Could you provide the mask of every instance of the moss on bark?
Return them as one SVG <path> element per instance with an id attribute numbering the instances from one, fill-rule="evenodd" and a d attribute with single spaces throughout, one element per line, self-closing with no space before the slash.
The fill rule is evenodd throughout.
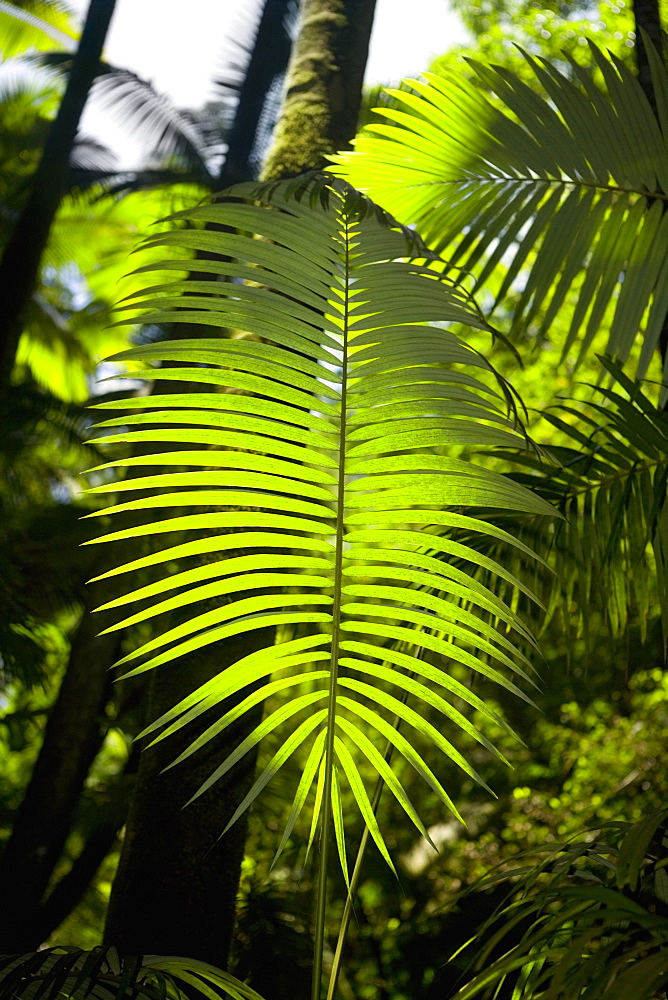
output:
<path id="1" fill-rule="evenodd" d="M 308 170 L 320 169 L 327 165 L 327 155 L 349 146 L 356 129 L 375 4 L 375 0 L 303 0 L 300 30 L 291 58 L 283 107 L 272 146 L 263 171 L 263 179 L 274 180 L 295 176 Z"/>

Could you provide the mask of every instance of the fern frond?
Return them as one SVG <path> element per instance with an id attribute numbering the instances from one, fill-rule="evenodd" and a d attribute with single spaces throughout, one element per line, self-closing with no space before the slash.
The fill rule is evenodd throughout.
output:
<path id="1" fill-rule="evenodd" d="M 232 824 L 291 755 L 301 752 L 307 760 L 282 847 L 309 797 L 331 809 L 344 872 L 346 860 L 338 782 L 346 781 L 381 852 L 389 859 L 359 768 L 378 771 L 420 831 L 425 831 L 403 784 L 390 773 L 377 748 L 388 740 L 456 816 L 456 805 L 411 741 L 390 724 L 394 717 L 479 782 L 480 777 L 455 746 L 459 730 L 493 750 L 487 738 L 466 720 L 460 704 L 491 711 L 454 675 L 461 664 L 526 699 L 516 682 L 528 680 L 533 667 L 522 650 L 534 640 L 513 611 L 467 572 L 449 568 L 446 555 L 463 549 L 447 535 L 461 527 L 525 547 L 495 525 L 465 512 L 473 506 L 552 515 L 551 506 L 516 483 L 449 455 L 453 446 L 518 444 L 524 436 L 505 406 L 507 387 L 487 361 L 444 326 L 453 322 L 487 328 L 469 295 L 442 276 L 442 262 L 410 257 L 416 238 L 395 226 L 344 182 L 328 180 L 266 187 L 246 184 L 230 190 L 233 200 L 199 207 L 179 217 L 236 229 L 217 232 L 181 228 L 148 241 L 174 251 L 199 247 L 220 257 L 206 262 L 213 271 L 238 280 L 218 282 L 174 281 L 132 298 L 131 306 L 145 322 L 187 321 L 205 327 L 203 339 L 143 346 L 117 356 L 160 366 L 160 382 L 188 382 L 187 392 L 132 398 L 124 416 L 103 421 L 101 444 L 121 441 L 141 446 L 142 454 L 100 468 L 155 467 L 156 473 L 94 487 L 95 494 L 119 492 L 122 501 L 93 515 L 117 518 L 138 511 L 143 523 L 106 533 L 99 542 L 165 535 L 164 549 L 108 573 L 127 575 L 141 566 L 161 566 L 162 577 L 112 602 L 119 609 L 142 604 L 114 627 L 125 628 L 192 605 L 188 619 L 148 640 L 121 661 L 137 674 L 244 631 L 280 624 L 286 640 L 243 658 L 194 692 L 144 730 L 159 741 L 232 695 L 243 697 L 180 756 L 182 761 L 258 702 L 268 698 L 268 715 L 195 794 L 202 794 L 267 734 L 281 733 L 279 749 L 259 775 Z M 187 568 L 187 559 L 202 551 L 218 555 L 218 561 Z M 502 567 L 466 548 L 467 557 L 506 574 Z M 427 717 L 431 709 L 447 722 L 449 739 Z M 470 594 L 472 608 L 464 614 L 452 598 Z M 399 699 L 408 686 L 415 708 Z M 488 610 L 504 623 L 501 629 L 489 623 Z M 177 557 L 184 567 L 171 576 L 171 561 Z M 439 545 L 446 562 L 428 555 Z"/>

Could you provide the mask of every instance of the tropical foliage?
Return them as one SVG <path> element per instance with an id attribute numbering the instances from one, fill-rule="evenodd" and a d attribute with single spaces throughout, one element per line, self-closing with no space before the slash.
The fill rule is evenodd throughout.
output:
<path id="1" fill-rule="evenodd" d="M 52 1000 L 63 995 L 74 998 L 92 997 L 101 1000 L 128 998 L 135 1000 L 162 1000 L 181 996 L 180 989 L 195 988 L 208 997 L 218 996 L 211 987 L 220 988 L 234 1000 L 261 1000 L 258 994 L 223 971 L 200 962 L 154 956 L 121 957 L 113 947 L 108 949 L 97 948 L 87 953 L 75 948 L 52 948 L 22 959 L 10 958 L 0 960 L 0 992 L 4 995 L 17 995 L 27 998 L 42 996 Z"/>
<path id="2" fill-rule="evenodd" d="M 142 733 L 163 749 L 181 739 L 173 764 L 184 771 L 245 719 L 241 740 L 193 793 L 199 800 L 259 749 L 259 768 L 229 827 L 252 806 L 232 978 L 189 960 L 120 959 L 109 950 L 44 952 L 12 959 L 0 969 L 0 994 L 44 995 L 64 986 L 74 995 L 171 995 L 180 986 L 244 997 L 304 993 L 311 891 L 316 899 L 312 1000 L 319 1000 L 323 970 L 329 973 L 328 997 L 510 997 L 527 1000 L 635 996 L 654 1000 L 666 986 L 664 783 L 660 763 L 668 697 L 660 662 L 666 627 L 666 415 L 660 404 L 658 347 L 665 363 L 665 140 L 668 76 L 657 53 L 650 52 L 658 119 L 624 59 L 592 48 L 554 63 L 541 59 L 539 41 L 507 68 L 474 61 L 455 74 L 446 65 L 382 97 L 386 125 L 373 121 L 329 175 L 272 185 L 245 185 L 176 216 L 148 240 L 111 336 L 140 343 L 112 358 L 128 388 L 94 403 L 103 418 L 89 446 L 87 510 L 103 525 L 90 552 L 119 553 L 96 573 L 108 639 L 118 645 L 126 692 L 150 673 L 159 679 L 240 636 L 258 635 L 258 646 L 148 722 Z M 160 341 L 158 331 L 185 329 L 188 339 Z M 77 465 L 83 449 L 69 416 Z M 319 855 L 317 878 L 304 860 Z M 67 614 L 58 596 L 51 617 Z"/>
<path id="3" fill-rule="evenodd" d="M 593 605 L 600 608 L 613 634 L 620 634 L 627 626 L 629 609 L 638 608 L 642 640 L 646 639 L 647 617 L 659 605 L 665 633 L 668 620 L 666 562 L 666 487 L 668 480 L 668 424 L 665 410 L 658 409 L 637 383 L 625 376 L 619 365 L 603 358 L 603 366 L 615 380 L 612 386 L 588 386 L 587 402 L 563 403 L 543 416 L 560 435 L 563 443 L 543 449 L 540 456 L 525 455 L 514 458 L 533 475 L 515 474 L 522 481 L 534 485 L 564 513 L 564 519 L 556 527 L 552 537 L 533 542 L 541 552 L 553 550 L 556 571 L 551 594 L 546 598 L 550 612 L 560 614 L 566 607 L 577 607 L 579 629 L 585 634 Z M 574 616 L 563 615 L 563 624 L 567 630 Z"/>
<path id="4" fill-rule="evenodd" d="M 452 741 L 398 695 L 406 691 L 492 751 L 488 739 L 468 722 L 458 706 L 463 703 L 498 721 L 456 676 L 422 659 L 427 650 L 480 674 L 524 698 L 511 677 L 528 680 L 533 666 L 517 644 L 532 642 L 517 614 L 464 571 L 447 566 L 448 553 L 509 579 L 503 566 L 450 539 L 449 529 L 465 528 L 528 549 L 492 523 L 464 513 L 472 505 L 551 515 L 552 508 L 517 484 L 445 452 L 446 446 L 509 445 L 523 439 L 501 404 L 508 389 L 484 358 L 435 321 L 485 327 L 469 297 L 442 277 L 442 261 L 413 257 L 424 252 L 411 233 L 402 232 L 345 184 L 316 182 L 231 190 L 235 202 L 245 194 L 247 204 L 221 203 L 188 211 L 186 219 L 234 227 L 234 235 L 181 230 L 158 237 L 160 246 L 214 251 L 226 258 L 210 266 L 247 282 L 204 283 L 187 281 L 152 288 L 131 305 L 148 309 L 144 322 L 162 323 L 181 318 L 200 325 L 239 328 L 239 335 L 134 349 L 119 359 L 181 363 L 178 368 L 160 367 L 160 380 L 189 383 L 187 392 L 135 397 L 131 414 L 105 421 L 99 427 L 138 426 L 100 440 L 141 445 L 143 454 L 99 467 L 157 466 L 163 475 L 134 477 L 92 488 L 98 493 L 150 490 L 152 494 L 95 512 L 100 515 L 149 512 L 140 525 L 108 533 L 100 541 L 167 533 L 168 547 L 108 573 L 125 573 L 207 552 L 224 558 L 165 576 L 103 607 L 161 598 L 113 627 L 121 630 L 173 609 L 213 598 L 238 597 L 157 635 L 120 662 L 151 656 L 125 676 L 149 670 L 238 631 L 278 625 L 284 639 L 231 665 L 146 729 L 162 738 L 234 695 L 255 688 L 174 761 L 179 763 L 260 701 L 289 692 L 197 791 L 203 793 L 264 736 L 287 726 L 279 747 L 230 821 L 230 826 L 294 752 L 303 749 L 306 763 L 276 856 L 281 853 L 308 798 L 313 797 L 310 841 L 319 825 L 323 909 L 331 816 L 345 881 L 349 881 L 340 783 L 347 783 L 385 861 L 393 865 L 357 764 L 364 758 L 390 788 L 422 836 L 429 836 L 406 791 L 377 748 L 378 739 L 388 740 L 458 819 L 460 814 L 438 777 L 392 721 L 395 715 L 476 780 L 480 778 Z M 192 540 L 173 544 L 175 530 L 192 533 Z M 156 521 L 151 513 L 164 508 L 178 516 Z M 489 624 L 487 614 L 503 623 L 504 631 Z M 206 513 L 179 513 L 191 507 L 206 507 Z M 169 441 L 167 454 L 153 451 Z"/>
<path id="5" fill-rule="evenodd" d="M 356 141 L 354 152 L 336 157 L 340 173 L 404 221 L 414 223 L 428 244 L 445 256 L 455 273 L 474 272 L 474 289 L 487 288 L 500 263 L 504 271 L 489 307 L 490 314 L 508 309 L 508 292 L 522 281 L 508 326 L 515 333 L 528 329 L 539 340 L 566 308 L 572 318 L 560 350 L 563 360 L 577 347 L 576 360 L 582 360 L 611 309 L 606 352 L 621 361 L 627 360 L 639 329 L 644 337 L 636 372 L 644 377 L 659 342 L 666 310 L 666 221 L 662 206 L 667 185 L 662 156 L 668 124 L 665 71 L 657 54 L 650 48 L 659 121 L 629 68 L 590 43 L 592 59 L 602 75 L 601 85 L 573 57 L 568 57 L 574 81 L 545 61 L 523 53 L 547 99 L 541 99 L 524 81 L 502 69 L 471 61 L 473 79 L 448 71 L 426 74 L 426 82 L 411 81 L 410 90 L 389 91 L 401 108 L 380 109 L 391 124 L 371 124 Z M 537 251 L 529 271 L 522 271 L 533 251 Z"/>
<path id="6" fill-rule="evenodd" d="M 475 978 L 455 995 L 459 999 L 498 995 L 499 985 L 512 980 L 514 996 L 521 1000 L 538 997 L 567 999 L 584 997 L 621 998 L 629 996 L 654 996 L 664 983 L 668 966 L 668 921 L 665 914 L 668 886 L 665 819 L 665 809 L 634 824 L 613 823 L 598 831 L 586 831 L 585 839 L 543 849 L 538 855 L 517 856 L 520 868 L 500 874 L 493 872 L 475 888 L 485 892 L 498 885 L 511 887 L 510 899 L 496 909 L 484 928 L 487 940 L 474 959 Z"/>

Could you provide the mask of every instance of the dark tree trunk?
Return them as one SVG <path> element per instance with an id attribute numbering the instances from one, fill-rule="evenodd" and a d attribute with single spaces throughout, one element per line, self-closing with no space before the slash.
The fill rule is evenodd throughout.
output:
<path id="1" fill-rule="evenodd" d="M 263 172 L 263 179 L 272 180 L 294 176 L 312 169 L 320 169 L 327 165 L 327 155 L 348 147 L 355 134 L 360 106 L 363 81 L 376 0 L 303 0 L 299 35 L 292 54 L 283 108 L 273 144 Z"/>
<path id="2" fill-rule="evenodd" d="M 218 180 L 218 186 L 221 190 L 233 184 L 252 179 L 251 160 L 269 91 L 275 82 L 285 74 L 290 56 L 291 40 L 285 27 L 291 0 L 265 0 L 245 78 L 240 91 L 234 121 L 228 137 L 228 150 Z"/>
<path id="3" fill-rule="evenodd" d="M 648 58 L 642 32 L 645 32 L 658 52 L 662 52 L 663 46 L 659 5 L 659 0 L 633 0 L 633 8 L 636 38 L 635 52 L 638 81 L 656 112 L 656 103 L 652 83 Z"/>
<path id="4" fill-rule="evenodd" d="M 32 923 L 32 942 L 29 948 L 35 948 L 48 939 L 78 904 L 91 883 L 99 867 L 113 848 L 119 833 L 114 824 L 104 824 L 91 833 L 68 873 L 58 882 L 40 909 Z"/>
<path id="5" fill-rule="evenodd" d="M 94 617 L 88 604 L 74 636 L 67 668 L 45 730 L 44 740 L 28 787 L 0 862 L 0 885 L 2 889 L 2 906 L 0 910 L 0 952 L 11 953 L 31 950 L 42 942 L 35 924 L 44 894 L 71 828 L 86 776 L 104 738 L 105 724 L 104 711 L 111 693 L 110 667 L 118 656 L 120 633 L 97 636 L 98 631 L 111 623 L 100 616 Z M 101 602 L 104 596 L 98 592 L 95 596 Z"/>
<path id="6" fill-rule="evenodd" d="M 160 773 L 205 729 L 220 717 L 227 705 L 220 708 L 142 753 L 119 868 L 114 882 L 105 929 L 105 942 L 118 948 L 122 954 L 175 954 L 203 960 L 225 968 L 235 917 L 235 905 L 247 824 L 242 820 L 219 841 L 220 835 L 251 784 L 256 756 L 250 754 L 200 798 L 184 808 L 186 802 L 229 753 L 259 721 L 261 708 L 198 750 L 190 759 L 165 773 Z M 220 644 L 199 659 L 192 657 L 154 672 L 148 707 L 148 717 L 154 719 L 235 660 L 273 641 L 271 630 L 257 630 L 240 637 L 240 642 Z"/>
<path id="7" fill-rule="evenodd" d="M 67 87 L 56 118 L 48 133 L 41 159 L 36 171 L 28 200 L 20 215 L 0 263 L 0 299 L 2 306 L 0 321 L 0 399 L 9 384 L 21 331 L 21 319 L 36 282 L 40 262 L 58 206 L 65 191 L 70 156 L 81 116 L 92 84 L 97 72 L 100 57 L 115 5 L 115 0 L 91 0 L 78 49 L 73 61 Z"/>
<path id="8" fill-rule="evenodd" d="M 648 57 L 642 32 L 644 31 L 658 52 L 663 54 L 664 50 L 659 4 L 659 0 L 633 0 L 633 9 L 636 37 L 635 54 L 638 80 L 656 115 L 656 101 L 652 82 Z M 668 314 L 664 321 L 659 340 L 658 349 L 664 365 L 664 373 L 668 374 Z"/>
<path id="9" fill-rule="evenodd" d="M 107 801 L 104 806 L 100 806 L 100 817 L 89 832 L 81 850 L 74 860 L 70 869 L 53 887 L 32 921 L 32 938 L 34 948 L 48 939 L 78 904 L 93 880 L 99 867 L 114 847 L 127 818 L 129 798 L 137 771 L 139 748 L 136 743 L 122 771 L 116 777 L 112 787 L 107 786 L 105 793 Z M 119 716 L 128 702 L 120 705 Z M 130 702 L 137 696 L 135 692 Z"/>

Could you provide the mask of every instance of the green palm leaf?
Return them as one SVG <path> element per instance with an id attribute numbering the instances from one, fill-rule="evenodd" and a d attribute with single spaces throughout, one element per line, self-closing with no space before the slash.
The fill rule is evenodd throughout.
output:
<path id="1" fill-rule="evenodd" d="M 517 477 L 557 505 L 565 515 L 548 539 L 539 523 L 527 539 L 541 552 L 550 554 L 557 573 L 549 581 L 550 589 L 546 599 L 550 614 L 567 614 L 566 608 L 577 609 L 577 624 L 585 633 L 590 607 L 600 606 L 614 634 L 620 634 L 627 626 L 630 609 L 635 609 L 643 641 L 649 619 L 661 613 L 665 640 L 668 633 L 667 491 L 668 475 L 668 424 L 665 411 L 656 407 L 635 382 L 627 377 L 618 365 L 602 357 L 602 363 L 614 380 L 612 387 L 590 387 L 594 396 L 587 403 L 563 404 L 544 415 L 564 443 L 543 450 L 539 461 L 532 455 L 521 456 L 521 465 L 531 473 Z M 519 531 L 528 536 L 528 524 Z"/>
<path id="2" fill-rule="evenodd" d="M 487 328 L 470 297 L 442 276 L 442 262 L 430 259 L 413 234 L 400 228 L 343 182 L 317 180 L 302 188 L 241 186 L 231 190 L 235 200 L 197 208 L 179 218 L 233 228 L 237 233 L 182 229 L 151 239 L 150 245 L 185 251 L 197 245 L 221 257 L 206 263 L 226 277 L 237 273 L 242 280 L 206 284 L 178 280 L 135 297 L 133 306 L 147 323 L 186 320 L 218 331 L 218 337 L 134 348 L 118 358 L 160 365 L 160 380 L 188 381 L 187 393 L 135 397 L 123 417 L 103 421 L 101 443 L 132 442 L 145 454 L 101 465 L 95 493 L 120 492 L 123 501 L 95 513 L 116 519 L 138 513 L 143 523 L 109 532 L 98 542 L 165 535 L 162 550 L 120 566 L 107 576 L 158 565 L 162 576 L 110 603 L 125 615 L 116 627 L 124 629 L 193 604 L 186 621 L 158 633 L 120 661 L 137 674 L 247 629 L 281 625 L 281 642 L 241 659 L 152 723 L 145 732 L 160 740 L 231 696 L 242 698 L 179 757 L 182 761 L 260 701 L 268 700 L 267 716 L 196 792 L 203 793 L 266 735 L 279 737 L 278 748 L 231 821 L 235 822 L 293 753 L 303 754 L 306 764 L 279 853 L 309 799 L 315 796 L 312 841 L 320 809 L 332 817 L 344 873 L 346 855 L 340 783 L 346 782 L 380 851 L 390 860 L 363 779 L 370 768 L 380 774 L 422 834 L 425 830 L 402 783 L 388 768 L 377 748 L 388 739 L 456 816 L 456 805 L 410 739 L 392 727 L 393 717 L 477 780 L 479 776 L 455 746 L 459 729 L 493 751 L 487 738 L 467 721 L 460 707 L 467 704 L 498 720 L 455 674 L 461 664 L 526 699 L 515 681 L 528 678 L 532 665 L 520 649 L 534 640 L 514 611 L 466 571 L 447 565 L 451 551 L 516 582 L 500 565 L 448 538 L 460 527 L 529 549 L 492 523 L 463 512 L 473 505 L 550 515 L 552 507 L 516 483 L 450 455 L 451 446 L 518 444 L 524 438 L 504 406 L 509 391 L 487 361 L 442 324 L 452 322 Z M 154 466 L 157 473 L 108 483 L 108 470 Z M 188 559 L 205 551 L 219 560 L 188 568 Z M 449 739 L 426 716 L 430 709 L 447 721 Z M 465 614 L 452 602 L 463 595 L 471 599 Z M 397 698 L 408 687 L 417 708 Z M 237 332 L 221 338 L 220 327 Z"/>
<path id="3" fill-rule="evenodd" d="M 355 151 L 336 155 L 334 170 L 407 223 L 416 224 L 427 243 L 447 258 L 451 268 L 474 272 L 478 288 L 502 265 L 503 278 L 497 282 L 495 305 L 508 309 L 507 290 L 524 284 L 511 318 L 514 332 L 535 321 L 538 336 L 548 331 L 557 313 L 571 315 L 563 356 L 578 342 L 580 359 L 587 350 L 610 305 L 614 303 L 606 352 L 624 362 L 639 328 L 645 336 L 637 372 L 644 375 L 659 338 L 668 306 L 668 216 L 663 213 L 668 187 L 665 147 L 668 123 L 668 73 L 648 41 L 658 107 L 659 123 L 632 72 L 612 54 L 607 58 L 592 44 L 592 55 L 604 84 L 595 83 L 590 72 L 571 59 L 572 80 L 543 60 L 522 53 L 533 70 L 541 97 L 510 71 L 468 60 L 474 78 L 452 73 L 425 74 L 426 82 L 410 81 L 411 90 L 390 91 L 395 106 L 377 109 L 391 124 L 368 125 L 355 142 Z M 522 271 L 535 254 L 530 272 Z"/>
<path id="4" fill-rule="evenodd" d="M 478 891 L 495 886 L 510 886 L 510 896 L 462 950 L 475 946 L 467 971 L 475 974 L 456 994 L 456 1000 L 497 997 L 503 985 L 518 1000 L 579 1000 L 587 998 L 650 1000 L 663 994 L 668 968 L 668 919 L 658 911 L 665 894 L 665 809 L 634 823 L 612 823 L 598 831 L 588 830 L 586 839 L 521 853 L 515 871 L 492 871 L 473 887 Z M 633 891 L 620 892 L 628 881 Z"/>
<path id="5" fill-rule="evenodd" d="M 40 0 L 29 5 L 13 3 L 9 0 L 3 0 L 0 4 L 0 46 L 5 60 L 35 49 L 39 50 L 50 49 L 55 44 L 60 49 L 71 52 L 76 48 L 76 33 L 72 24 L 72 15 L 66 4 L 58 0 Z"/>

